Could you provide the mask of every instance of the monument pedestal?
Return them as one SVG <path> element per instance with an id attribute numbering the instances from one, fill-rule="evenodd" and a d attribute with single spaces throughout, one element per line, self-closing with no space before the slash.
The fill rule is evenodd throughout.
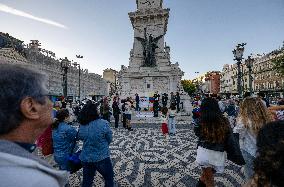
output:
<path id="1" fill-rule="evenodd" d="M 148 97 L 153 97 L 154 93 L 158 92 L 162 96 L 163 93 L 167 93 L 169 96 L 172 91 L 174 93 L 183 91 L 181 83 L 181 79 L 184 74 L 179 67 L 179 63 L 171 63 L 170 58 L 170 47 L 164 43 L 164 37 L 167 31 L 167 27 L 170 9 L 163 9 L 163 0 L 151 0 L 152 4 L 144 0 L 137 0 L 137 11 L 128 13 L 131 21 L 134 32 L 134 40 L 133 47 L 130 52 L 129 65 L 128 67 L 122 65 L 121 70 L 118 74 L 118 80 L 119 84 L 118 88 L 118 92 L 122 100 L 123 99 L 129 97 L 134 99 L 136 93 L 141 97 L 150 98 Z M 184 109 L 187 110 L 189 96 L 183 95 L 180 101 L 184 103 Z"/>

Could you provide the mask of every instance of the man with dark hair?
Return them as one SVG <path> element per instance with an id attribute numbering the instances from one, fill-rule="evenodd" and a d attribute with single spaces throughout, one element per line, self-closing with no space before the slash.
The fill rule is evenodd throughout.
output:
<path id="1" fill-rule="evenodd" d="M 48 92 L 45 86 L 46 84 L 46 77 L 42 74 L 32 70 L 15 65 L 7 64 L 0 64 L 0 150 L 0 176 L 1 186 L 22 186 L 29 187 L 40 186 L 47 187 L 52 186 L 56 187 L 63 186 L 67 183 L 67 172 L 54 170 L 46 162 L 35 156 L 32 153 L 35 148 L 35 141 L 53 121 L 52 116 L 52 103 L 47 96 Z"/>
<path id="2" fill-rule="evenodd" d="M 168 98 L 168 94 L 164 93 L 162 96 L 162 103 L 163 107 L 166 107 L 167 105 Z"/>

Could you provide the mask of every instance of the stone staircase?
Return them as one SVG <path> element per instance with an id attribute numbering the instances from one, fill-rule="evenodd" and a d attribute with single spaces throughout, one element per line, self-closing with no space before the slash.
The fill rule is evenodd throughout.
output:
<path id="1" fill-rule="evenodd" d="M 160 125 L 162 121 L 161 120 L 160 115 L 159 113 L 159 117 L 153 117 L 153 113 L 151 112 L 141 112 L 137 113 L 135 110 L 132 114 L 132 118 L 131 123 L 134 124 L 158 124 Z M 189 116 L 187 112 L 179 112 L 181 113 L 177 113 L 176 118 L 176 123 L 179 124 L 188 124 L 192 121 L 192 117 L 190 114 Z M 113 123 L 114 123 L 114 119 L 112 116 L 111 121 Z"/>

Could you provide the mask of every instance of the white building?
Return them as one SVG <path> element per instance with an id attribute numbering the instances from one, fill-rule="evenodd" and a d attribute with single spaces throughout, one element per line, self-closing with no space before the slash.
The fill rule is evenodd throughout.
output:
<path id="1" fill-rule="evenodd" d="M 273 67 L 274 67 L 272 60 L 279 56 L 284 54 L 284 45 L 281 49 L 273 51 L 268 54 L 258 55 L 254 55 L 251 57 L 255 60 L 253 61 L 252 74 L 252 88 L 254 93 L 261 92 L 268 94 L 280 96 L 284 90 L 284 76 L 279 74 Z M 223 67 L 220 87 L 221 93 L 226 94 L 237 94 L 237 77 L 238 73 L 237 68 L 237 63 L 231 65 L 225 64 Z M 242 79 L 242 83 L 241 83 L 244 93 L 250 91 L 249 84 L 249 70 L 245 63 L 241 63 Z"/>
<path id="2" fill-rule="evenodd" d="M 0 63 L 10 63 L 21 64 L 25 66 L 31 67 L 32 69 L 39 70 L 47 74 L 49 78 L 48 83 L 49 94 L 56 96 L 63 95 L 62 74 L 60 60 L 56 59 L 55 55 L 53 52 L 40 48 L 40 43 L 36 40 L 32 40 L 30 44 L 25 48 L 25 57 L 12 48 L 0 48 Z M 80 83 L 80 87 L 81 99 L 94 96 L 99 97 L 107 95 L 107 84 L 101 75 L 90 73 L 86 70 L 81 69 Z M 79 69 L 72 64 L 71 63 L 68 69 L 67 80 L 67 95 L 78 99 L 79 91 Z"/>

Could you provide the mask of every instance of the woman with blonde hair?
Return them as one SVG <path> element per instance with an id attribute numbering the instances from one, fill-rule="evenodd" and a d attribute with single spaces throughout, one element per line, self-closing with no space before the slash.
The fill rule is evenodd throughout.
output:
<path id="1" fill-rule="evenodd" d="M 252 177 L 253 173 L 253 161 L 255 160 L 257 147 L 256 146 L 256 141 L 257 135 L 260 129 L 267 123 L 271 121 L 271 117 L 266 107 L 260 98 L 252 97 L 248 97 L 243 100 L 240 106 L 240 112 L 236 123 L 236 127 L 234 128 L 234 132 L 239 134 L 239 141 L 241 150 L 246 163 L 244 166 L 244 173 L 247 180 Z"/>

